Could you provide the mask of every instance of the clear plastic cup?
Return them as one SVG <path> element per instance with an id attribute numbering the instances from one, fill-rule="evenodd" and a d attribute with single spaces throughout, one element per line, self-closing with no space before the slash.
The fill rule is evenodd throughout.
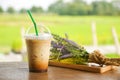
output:
<path id="1" fill-rule="evenodd" d="M 33 26 L 28 29 L 25 35 L 25 37 L 27 48 L 28 57 L 29 69 L 30 72 L 47 72 L 48 66 L 49 57 L 50 53 L 50 49 L 51 39 L 52 37 L 50 32 L 48 28 L 47 28 L 43 25 L 39 25 L 37 26 L 38 30 L 38 36 L 36 36 L 35 31 Z"/>

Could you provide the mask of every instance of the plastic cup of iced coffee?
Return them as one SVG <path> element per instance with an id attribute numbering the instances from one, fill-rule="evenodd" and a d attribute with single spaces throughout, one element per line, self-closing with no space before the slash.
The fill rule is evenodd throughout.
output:
<path id="1" fill-rule="evenodd" d="M 38 31 L 39 32 L 37 36 L 34 31 L 34 27 L 30 27 L 27 31 L 25 35 L 26 44 L 28 56 L 29 70 L 31 72 L 47 72 L 48 68 L 48 64 L 50 52 L 50 48 L 51 40 L 52 37 L 50 33 L 49 28 L 48 30 L 45 26 L 41 25 L 37 25 Z"/>

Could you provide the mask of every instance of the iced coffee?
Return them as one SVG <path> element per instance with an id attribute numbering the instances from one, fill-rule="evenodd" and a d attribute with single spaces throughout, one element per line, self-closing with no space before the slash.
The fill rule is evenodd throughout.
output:
<path id="1" fill-rule="evenodd" d="M 39 35 L 37 36 L 34 34 L 29 34 L 25 36 L 27 48 L 28 55 L 29 69 L 30 72 L 46 72 L 48 68 L 48 63 L 50 51 L 51 36 L 51 35 L 47 33 L 39 33 Z"/>

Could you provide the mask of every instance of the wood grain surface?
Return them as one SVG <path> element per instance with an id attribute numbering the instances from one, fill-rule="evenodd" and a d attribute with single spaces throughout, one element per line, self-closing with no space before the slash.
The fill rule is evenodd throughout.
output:
<path id="1" fill-rule="evenodd" d="M 28 68 L 28 64 L 24 62 L 2 62 L 4 63 L 0 63 L 0 80 L 120 80 L 120 68 L 119 68 L 116 70 L 114 70 L 108 71 L 102 74 L 98 73 L 94 73 L 88 72 L 77 70 L 65 68 L 56 67 L 52 66 L 49 66 L 48 71 L 49 72 L 41 73 L 35 73 L 29 72 Z"/>

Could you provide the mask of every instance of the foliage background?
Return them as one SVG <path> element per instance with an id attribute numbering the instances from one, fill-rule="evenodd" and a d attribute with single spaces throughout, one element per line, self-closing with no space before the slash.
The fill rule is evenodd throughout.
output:
<path id="1" fill-rule="evenodd" d="M 68 33 L 70 39 L 71 39 L 77 42 L 78 44 L 83 45 L 92 45 L 92 37 L 91 26 L 91 22 L 94 21 L 96 22 L 97 30 L 98 44 L 101 45 L 113 45 L 114 43 L 111 31 L 111 28 L 114 26 L 116 28 L 119 40 L 120 40 L 120 16 L 120 7 L 119 5 L 120 1 L 116 0 L 112 0 L 111 2 L 107 2 L 106 0 L 95 0 L 90 4 L 88 4 L 84 1 L 86 0 L 72 0 L 69 2 L 64 2 L 64 0 L 56 0 L 56 2 L 55 2 L 48 7 L 48 10 L 44 10 L 42 7 L 32 6 L 30 9 L 37 23 L 37 24 L 42 23 L 49 27 L 52 33 L 55 33 L 60 35 L 64 37 L 64 33 Z M 7 10 L 5 11 L 1 6 L 0 9 L 0 52 L 8 52 L 12 49 L 14 49 L 18 51 L 21 50 L 22 45 L 21 38 L 21 27 L 24 27 L 25 29 L 25 30 L 29 27 L 33 25 L 27 13 L 25 8 L 23 8 L 18 11 L 15 10 L 14 7 L 9 6 Z"/>

